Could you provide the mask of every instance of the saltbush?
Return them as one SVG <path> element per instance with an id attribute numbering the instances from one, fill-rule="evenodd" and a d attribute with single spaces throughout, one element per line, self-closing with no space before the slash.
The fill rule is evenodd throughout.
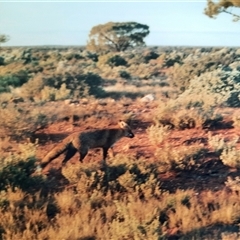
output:
<path id="1" fill-rule="evenodd" d="M 109 58 L 106 63 L 110 66 L 113 67 L 121 66 L 125 66 L 127 65 L 127 61 L 122 57 L 120 55 L 116 55 L 114 56 Z"/>
<path id="2" fill-rule="evenodd" d="M 4 63 L 5 59 L 2 57 L 0 57 L 0 66 L 4 65 Z"/>
<path id="3" fill-rule="evenodd" d="M 32 100 L 37 98 L 41 99 L 45 101 L 50 101 L 69 98 L 71 96 L 76 98 L 84 96 L 92 95 L 98 97 L 104 95 L 104 90 L 102 89 L 102 85 L 103 79 L 97 74 L 90 72 L 86 73 L 74 73 L 72 74 L 68 73 L 60 74 L 49 76 L 41 74 L 37 75 L 26 83 L 23 87 L 22 92 L 21 90 L 23 96 L 32 99 Z"/>
<path id="4" fill-rule="evenodd" d="M 189 54 L 185 59 L 179 60 L 182 59 L 176 56 L 177 60 L 175 60 L 174 64 L 168 64 L 168 66 L 172 65 L 173 67 L 171 71 L 167 72 L 168 76 L 171 77 L 171 82 L 172 86 L 176 87 L 180 92 L 187 90 L 189 86 L 191 81 L 195 76 L 198 77 L 205 73 L 213 71 L 220 67 L 224 67 L 228 66 L 235 61 L 235 52 L 224 48 L 219 50 L 207 52 L 203 52 L 197 51 L 195 53 Z"/>
<path id="5" fill-rule="evenodd" d="M 23 160 L 19 160 L 15 159 L 0 169 L 0 191 L 5 190 L 6 190 L 10 187 L 13 189 L 17 188 L 16 187 L 21 189 L 25 191 L 30 191 L 28 190 L 38 187 L 39 189 L 41 181 L 41 177 L 39 176 L 30 176 L 35 172 L 36 166 L 36 162 L 35 158 L 28 158 L 30 159 Z"/>
<path id="6" fill-rule="evenodd" d="M 153 51 L 147 51 L 143 54 L 144 62 L 147 63 L 151 60 L 153 59 L 157 59 L 159 56 L 159 54 Z"/>
<path id="7" fill-rule="evenodd" d="M 195 77 L 191 80 L 187 90 L 178 97 L 178 101 L 186 103 L 186 99 L 190 105 L 194 106 L 199 105 L 219 106 L 240 107 L 240 99 L 239 95 L 240 89 L 240 71 L 236 69 L 226 68 L 219 68 L 213 71 L 204 73 L 199 76 L 200 77 Z"/>
<path id="8" fill-rule="evenodd" d="M 12 86 L 13 88 L 16 87 L 22 86 L 25 82 L 27 82 L 29 78 L 27 72 L 26 72 L 22 70 L 14 74 L 10 74 L 2 76 L 0 76 L 0 93 L 3 92 L 10 92 Z"/>
<path id="9" fill-rule="evenodd" d="M 122 78 L 126 79 L 130 79 L 131 77 L 131 76 L 127 71 L 123 70 L 119 71 L 119 76 Z"/>

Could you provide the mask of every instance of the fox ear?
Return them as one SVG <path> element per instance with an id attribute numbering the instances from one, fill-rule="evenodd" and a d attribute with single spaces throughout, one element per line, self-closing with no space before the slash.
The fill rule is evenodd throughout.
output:
<path id="1" fill-rule="evenodd" d="M 123 120 L 119 120 L 118 125 L 119 123 L 120 128 L 125 128 L 127 125 Z"/>

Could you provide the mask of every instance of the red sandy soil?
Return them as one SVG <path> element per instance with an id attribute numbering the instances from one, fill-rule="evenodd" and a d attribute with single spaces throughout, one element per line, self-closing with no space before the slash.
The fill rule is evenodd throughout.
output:
<path id="1" fill-rule="evenodd" d="M 224 121 L 214 129 L 198 129 L 172 130 L 170 136 L 162 144 L 155 146 L 150 143 L 146 130 L 152 123 L 150 121 L 144 120 L 144 116 L 151 116 L 155 109 L 154 108 L 150 109 L 148 108 L 143 111 L 139 111 L 136 119 L 132 121 L 131 125 L 136 137 L 132 139 L 124 138 L 115 144 L 114 149 L 115 154 L 122 153 L 133 156 L 137 159 L 143 157 L 152 161 L 161 161 L 153 155 L 157 148 L 161 149 L 165 144 L 169 144 L 175 149 L 185 146 L 186 147 L 201 144 L 209 150 L 199 161 L 201 164 L 193 169 L 185 170 L 170 171 L 160 174 L 161 188 L 173 192 L 177 189 L 195 189 L 196 191 L 209 190 L 217 191 L 223 189 L 228 176 L 234 177 L 240 175 L 240 171 L 236 169 L 232 169 L 224 165 L 223 164 L 217 155 L 210 150 L 208 144 L 208 132 L 211 131 L 212 135 L 220 134 L 227 140 L 231 139 L 236 136 L 238 136 L 238 129 L 233 128 L 231 120 L 231 115 L 224 117 Z M 39 160 L 63 139 L 73 132 L 85 130 L 91 128 L 91 124 L 89 123 L 85 125 L 83 121 L 73 126 L 70 122 L 64 121 L 49 126 L 49 127 L 38 132 L 35 137 L 39 139 L 39 147 L 37 153 L 37 157 Z M 101 161 L 101 152 L 98 150 L 90 150 L 84 161 Z M 63 157 L 60 157 L 52 162 L 51 167 L 58 169 L 60 168 Z M 70 161 L 68 164 L 72 163 L 79 164 L 78 159 L 79 157 L 77 153 Z M 239 111 L 238 109 L 230 111 Z M 94 122 L 94 129 L 96 125 Z"/>

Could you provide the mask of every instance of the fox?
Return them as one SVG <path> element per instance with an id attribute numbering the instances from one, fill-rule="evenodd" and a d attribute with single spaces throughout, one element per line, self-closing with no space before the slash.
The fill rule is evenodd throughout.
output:
<path id="1" fill-rule="evenodd" d="M 66 151 L 65 157 L 62 163 L 64 166 L 78 151 L 80 155 L 79 161 L 82 162 L 85 157 L 90 149 L 97 148 L 102 148 L 103 162 L 105 163 L 108 155 L 108 151 L 110 148 L 113 152 L 113 145 L 119 140 L 124 137 L 133 138 L 134 134 L 131 129 L 129 125 L 121 119 L 118 123 L 119 127 L 117 128 L 110 128 L 90 130 L 82 132 L 76 132 L 71 134 L 67 137 L 58 145 L 51 150 L 42 160 L 40 164 L 41 169 L 45 168 L 50 162 L 59 156 Z"/>

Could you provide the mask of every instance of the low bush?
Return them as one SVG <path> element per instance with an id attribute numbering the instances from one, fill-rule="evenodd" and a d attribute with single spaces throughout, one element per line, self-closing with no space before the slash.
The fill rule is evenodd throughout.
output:
<path id="1" fill-rule="evenodd" d="M 216 70 L 202 74 L 198 77 L 193 78 L 190 82 L 188 89 L 178 97 L 178 101 L 182 102 L 184 100 L 186 104 L 186 99 L 193 105 L 200 104 L 202 105 L 215 107 L 216 106 L 224 106 L 235 107 L 239 106 L 240 102 L 239 97 L 239 91 L 240 87 L 239 83 L 240 79 L 240 73 L 237 69 L 225 68 L 218 68 Z"/>
<path id="2" fill-rule="evenodd" d="M 36 168 L 36 161 L 33 157 L 28 159 L 20 160 L 13 159 L 10 163 L 6 164 L 4 164 L 5 166 L 0 168 L 0 191 L 9 189 L 10 188 L 13 190 L 17 188 L 21 189 L 24 191 L 29 191 L 33 190 L 36 191 L 40 189 L 41 185 L 42 177 L 40 176 L 30 176 L 35 172 Z M 4 158 L 0 161 L 4 162 Z"/>
<path id="3" fill-rule="evenodd" d="M 0 93 L 5 92 L 9 92 L 11 91 L 11 87 L 13 88 L 22 86 L 25 82 L 27 82 L 29 78 L 27 72 L 23 71 L 19 71 L 19 72 L 12 75 L 8 75 L 0 76 Z"/>
<path id="4" fill-rule="evenodd" d="M 151 143 L 155 145 L 161 144 L 168 136 L 170 132 L 169 130 L 169 126 L 156 125 L 152 125 L 148 128 L 147 128 L 146 132 Z"/>
<path id="5" fill-rule="evenodd" d="M 42 191 L 46 186 L 45 180 L 33 178 L 25 171 L 15 170 L 21 168 L 30 169 L 32 165 L 26 161 L 26 166 L 16 162 L 13 167 L 9 165 L 0 171 L 3 176 L 8 177 L 8 182 L 16 187 L 2 190 L 0 197 L 1 239 L 56 239 L 56 235 L 61 239 L 149 239 L 164 239 L 170 237 L 169 232 L 173 229 L 178 229 L 178 235 L 183 237 L 188 234 L 193 237 L 203 233 L 198 230 L 217 224 L 231 224 L 237 221 L 239 206 L 239 197 L 237 193 L 226 191 L 217 192 L 205 191 L 200 193 L 193 190 L 178 190 L 173 194 L 161 190 L 161 183 L 158 177 L 159 173 L 156 165 L 142 159 L 136 165 L 136 159 L 131 159 L 121 154 L 113 159 L 113 163 L 103 170 L 94 168 L 92 163 L 84 163 L 74 172 L 79 176 L 74 180 L 76 184 L 57 192 L 50 192 L 47 196 L 29 190 L 38 181 Z M 65 222 L 68 227 L 63 228 Z"/>
<path id="6" fill-rule="evenodd" d="M 0 66 L 4 65 L 4 63 L 5 59 L 2 57 L 0 57 Z"/>
<path id="7" fill-rule="evenodd" d="M 190 108 L 181 107 L 181 105 L 177 102 L 179 101 L 170 101 L 169 104 L 159 106 L 155 113 L 154 120 L 155 124 L 160 124 L 164 126 L 169 126 L 169 128 L 182 130 L 186 129 L 197 128 L 211 128 L 219 126 L 219 125 L 223 119 L 223 117 L 219 114 L 214 112 L 213 108 L 204 109 L 201 107 L 197 107 L 189 109 Z M 175 103 L 176 105 L 173 104 Z"/>
<path id="8" fill-rule="evenodd" d="M 39 99 L 45 101 L 51 101 L 69 98 L 70 97 L 74 98 L 85 97 L 91 95 L 96 97 L 100 97 L 104 96 L 104 90 L 102 89 L 102 85 L 103 79 L 97 74 L 91 72 L 85 73 L 87 74 L 81 73 L 77 73 L 71 74 L 67 73 L 50 76 L 42 75 L 44 74 L 39 74 L 34 77 L 25 84 L 23 85 L 21 93 L 22 96 L 31 99 Z"/>
<path id="9" fill-rule="evenodd" d="M 161 149 L 156 149 L 155 153 L 154 153 L 156 160 L 158 163 L 158 170 L 161 172 L 165 172 L 173 170 L 178 171 L 197 169 L 197 168 L 200 164 L 199 159 L 200 159 L 205 155 L 207 151 L 201 143 L 197 146 L 187 146 L 189 147 L 183 146 L 184 147 L 178 149 L 174 149 L 171 145 L 167 144 L 168 145 L 164 145 Z"/>
<path id="10" fill-rule="evenodd" d="M 113 67 L 121 66 L 125 66 L 127 65 L 127 61 L 122 57 L 120 55 L 116 55 L 114 56 L 109 58 L 106 63 L 110 66 Z"/>
<path id="11" fill-rule="evenodd" d="M 193 54 L 185 55 L 188 56 L 180 61 L 181 58 L 176 54 L 175 55 L 178 59 L 172 64 L 173 68 L 167 73 L 170 78 L 171 76 L 171 82 L 172 86 L 176 87 L 181 93 L 188 89 L 193 78 L 201 77 L 202 74 L 206 74 L 216 70 L 220 67 L 224 68 L 228 66 L 235 61 L 235 52 L 224 48 L 219 50 L 207 52 L 196 52 Z"/>
<path id="12" fill-rule="evenodd" d="M 131 77 L 131 76 L 127 71 L 123 70 L 119 71 L 119 76 L 122 78 L 126 79 L 130 79 Z"/>
<path id="13" fill-rule="evenodd" d="M 224 165 L 234 168 L 239 168 L 240 166 L 240 152 L 236 147 L 228 146 L 224 148 L 223 148 L 222 152 L 220 156 L 220 158 Z"/>
<path id="14" fill-rule="evenodd" d="M 157 59 L 159 56 L 159 54 L 153 51 L 145 51 L 147 52 L 143 53 L 144 62 L 147 63 L 151 60 L 153 59 Z"/>

